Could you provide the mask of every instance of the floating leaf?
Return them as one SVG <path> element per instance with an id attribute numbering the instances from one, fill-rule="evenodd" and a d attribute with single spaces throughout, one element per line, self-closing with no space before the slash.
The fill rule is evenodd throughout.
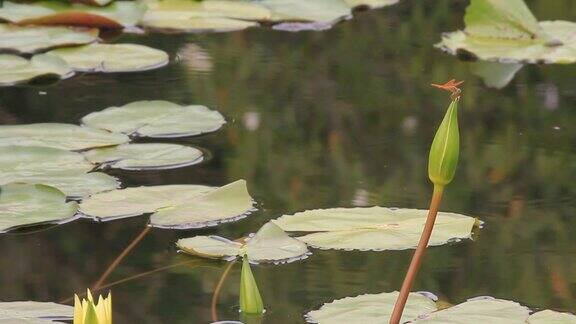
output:
<path id="1" fill-rule="evenodd" d="M 130 72 L 152 70 L 164 66 L 170 61 L 167 53 L 163 51 L 142 45 L 132 44 L 101 44 L 95 43 L 89 45 L 71 48 L 63 48 L 50 51 L 49 53 L 59 57 L 68 63 L 74 70 L 88 72 L 104 72 L 108 73 L 115 72 Z"/>
<path id="2" fill-rule="evenodd" d="M 5 54 L 0 54 L 0 86 L 6 86 L 29 81 L 42 77 L 47 77 L 66 78 L 71 77 L 74 73 L 70 66 L 63 60 L 55 56 L 47 54 L 42 54 L 36 55 L 29 59 L 23 58 L 15 55 Z"/>
<path id="3" fill-rule="evenodd" d="M 350 7 L 354 8 L 358 7 L 379 8 L 392 5 L 397 3 L 401 0 L 345 0 L 345 1 Z"/>
<path id="4" fill-rule="evenodd" d="M 28 183 L 36 183 L 45 184 L 56 188 L 62 191 L 70 198 L 81 198 L 101 192 L 108 191 L 118 188 L 120 183 L 116 178 L 101 172 L 95 172 L 83 174 L 67 174 L 64 172 L 61 174 L 55 174 L 41 175 L 30 177 L 22 177 L 18 179 L 18 181 Z"/>
<path id="5" fill-rule="evenodd" d="M 81 150 L 89 148 L 100 147 L 120 144 L 128 142 L 129 138 L 125 135 L 69 124 L 51 123 L 39 123 L 37 124 L 15 125 L 4 125 L 0 126 L 0 146 L 12 145 L 29 146 L 41 146 L 57 148 L 68 150 Z"/>
<path id="6" fill-rule="evenodd" d="M 426 220 L 427 210 L 405 209 L 397 209 L 381 207 L 372 207 L 368 208 L 341 208 L 310 210 L 281 217 L 272 221 L 286 231 L 303 232 L 316 232 L 297 238 L 314 247 L 326 249 L 365 250 L 397 250 L 415 248 L 420 238 Z M 470 217 L 453 213 L 439 212 L 429 245 L 440 245 L 456 239 L 469 238 L 477 219 Z"/>
<path id="7" fill-rule="evenodd" d="M 533 314 L 528 317 L 527 324 L 572 324 L 576 323 L 576 315 L 568 313 L 563 313 L 550 310 L 543 310 Z"/>
<path id="8" fill-rule="evenodd" d="M 192 147 L 174 144 L 166 144 L 146 143 L 144 144 L 127 144 L 111 147 L 94 149 L 86 152 L 85 155 L 87 159 L 96 164 L 101 164 L 115 168 L 130 170 L 157 169 L 168 169 L 182 167 L 200 163 L 203 159 L 203 155 L 202 151 Z"/>
<path id="9" fill-rule="evenodd" d="M 184 229 L 208 227 L 218 225 L 219 223 L 233 221 L 246 217 L 253 209 L 253 201 L 247 189 L 246 183 L 243 179 L 237 181 L 203 194 L 199 195 L 193 197 L 184 204 L 174 206 L 160 209 L 150 217 L 150 223 L 153 227 Z"/>
<path id="10" fill-rule="evenodd" d="M 111 107 L 98 112 L 91 113 L 83 118 L 82 122 L 86 125 L 91 127 L 104 129 L 115 132 L 138 136 L 162 138 L 177 137 L 197 135 L 218 130 L 225 122 L 224 118 L 219 112 L 211 110 L 206 107 L 197 105 L 186 106 L 182 106 L 166 101 L 136 101 L 120 107 Z"/>
<path id="11" fill-rule="evenodd" d="M 576 31 L 576 23 L 564 21 L 551 21 L 537 22 L 522 0 L 499 1 L 495 0 L 473 0 L 468 8 L 464 19 L 466 27 L 464 31 L 458 31 L 444 34 L 441 43 L 435 45 L 446 52 L 468 58 L 505 63 L 576 63 L 576 38 L 572 36 Z"/>
<path id="12" fill-rule="evenodd" d="M 248 258 L 251 262 L 286 262 L 302 258 L 307 256 L 308 250 L 305 244 L 287 235 L 282 229 L 270 222 L 268 222 L 253 236 L 247 239 L 246 243 L 240 243 L 216 236 L 197 236 L 178 240 L 176 244 L 180 249 L 187 253 L 200 256 L 212 258 L 227 258 L 240 256 L 246 254 Z"/>
<path id="13" fill-rule="evenodd" d="M 508 85 L 515 75 L 523 66 L 522 64 L 505 64 L 494 62 L 479 61 L 472 63 L 472 73 L 481 78 L 486 86 L 498 89 L 504 88 L 507 84 Z"/>
<path id="14" fill-rule="evenodd" d="M 350 324 L 381 323 L 388 323 L 396 300 L 399 292 L 389 292 L 391 293 L 368 294 L 340 299 L 323 305 L 320 309 L 312 311 L 305 315 L 308 322 L 322 324 L 335 324 L 346 323 Z M 401 323 L 417 318 L 420 315 L 429 313 L 436 310 L 436 305 L 434 301 L 423 294 L 413 292 L 410 293 L 402 316 Z"/>
<path id="15" fill-rule="evenodd" d="M 142 21 L 142 25 L 149 28 L 167 29 L 190 32 L 226 31 L 239 30 L 258 25 L 255 21 L 260 20 L 268 20 L 271 15 L 270 11 L 256 2 L 229 1 L 211 0 L 200 1 L 178 0 L 163 0 L 148 3 L 148 9 Z"/>
<path id="16" fill-rule="evenodd" d="M 319 22 L 335 22 L 351 15 L 351 10 L 348 4 L 343 0 L 317 0 L 313 1 L 305 0 L 263 0 L 259 3 L 268 8 L 272 13 L 272 20 L 277 21 L 296 21 Z"/>
<path id="17" fill-rule="evenodd" d="M 66 202 L 66 196 L 60 191 L 52 187 L 44 185 L 22 184 L 8 184 L 0 186 L 0 233 L 21 227 L 49 223 L 59 223 L 71 219 L 76 213 L 78 209 L 77 203 L 73 202 Z"/>
<path id="18" fill-rule="evenodd" d="M 430 313 L 415 320 L 412 322 L 417 324 L 431 323 L 446 324 L 444 323 L 460 324 L 479 323 L 502 324 L 525 324 L 529 314 L 529 309 L 515 302 L 506 300 L 496 299 L 488 297 L 489 298 L 481 298 L 471 299 L 463 303 L 435 312 Z"/>
<path id="19" fill-rule="evenodd" d="M 0 8 L 0 19 L 21 25 L 67 25 L 84 26 L 104 28 L 112 28 L 133 27 L 141 18 L 145 9 L 143 5 L 135 1 L 117 1 L 105 7 L 96 7 L 79 4 L 71 4 L 64 1 L 36 1 L 32 3 L 18 3 L 5 0 Z"/>
<path id="20" fill-rule="evenodd" d="M 0 302 L 0 324 L 2 320 L 9 320 L 26 319 L 31 321 L 29 322 L 21 322 L 24 323 L 44 323 L 41 321 L 35 322 L 34 319 L 72 320 L 74 307 L 70 306 L 48 302 L 22 301 L 17 301 L 15 302 Z M 13 322 L 4 322 L 8 324 Z"/>
<path id="21" fill-rule="evenodd" d="M 56 47 L 60 47 L 86 44 L 94 42 L 98 40 L 98 29 L 75 29 L 66 27 L 48 26 L 36 26 L 32 27 L 24 26 L 19 26 L 4 24 L 0 24 L 0 50 L 14 51 L 20 53 L 31 53 Z"/>
<path id="22" fill-rule="evenodd" d="M 135 216 L 147 213 L 152 213 L 162 208 L 188 203 L 191 198 L 214 190 L 213 187 L 198 185 L 161 185 L 163 186 L 139 187 L 120 189 L 96 194 L 82 201 L 80 208 L 81 212 L 90 217 L 100 220 L 107 220 Z"/>

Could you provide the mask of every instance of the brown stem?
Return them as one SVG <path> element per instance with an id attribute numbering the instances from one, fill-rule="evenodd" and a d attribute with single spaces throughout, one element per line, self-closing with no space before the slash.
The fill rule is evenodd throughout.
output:
<path id="1" fill-rule="evenodd" d="M 93 286 L 92 290 L 96 291 L 101 287 L 104 282 L 108 277 L 116 268 L 125 257 L 139 244 L 149 231 L 152 227 L 146 226 L 140 233 L 114 260 L 108 267 L 104 273 L 100 277 Z"/>
<path id="2" fill-rule="evenodd" d="M 217 304 L 219 295 L 225 281 L 231 269 L 235 262 L 236 261 L 231 261 L 226 267 L 220 278 L 219 282 L 218 282 L 214 291 L 211 303 L 211 310 L 212 322 L 217 322 L 218 320 L 217 309 Z"/>
<path id="3" fill-rule="evenodd" d="M 165 266 L 155 269 L 133 275 L 104 285 L 100 286 L 98 290 L 92 290 L 93 293 L 123 283 L 136 279 L 149 275 L 176 267 L 188 264 L 193 264 L 199 261 L 197 260 L 190 260 L 181 262 Z M 69 303 L 73 301 L 74 297 L 73 296 L 62 300 L 58 303 L 65 304 Z M 86 295 L 86 293 L 78 294 L 79 297 L 82 297 Z"/>
<path id="4" fill-rule="evenodd" d="M 404 308 L 414 281 L 420 267 L 421 262 L 431 236 L 435 221 L 442 198 L 444 186 L 435 185 L 424 229 L 417 247 L 414 253 L 404 280 L 398 297 L 395 304 L 393 312 L 390 319 L 390 324 L 399 324 L 401 319 Z"/>

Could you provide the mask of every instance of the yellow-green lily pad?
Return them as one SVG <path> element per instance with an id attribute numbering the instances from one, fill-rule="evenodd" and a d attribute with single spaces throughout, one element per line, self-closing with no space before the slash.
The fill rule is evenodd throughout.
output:
<path id="1" fill-rule="evenodd" d="M 148 2 L 148 8 L 140 25 L 149 28 L 188 32 L 210 32 L 214 31 L 218 32 L 239 30 L 258 25 L 256 21 L 269 20 L 271 16 L 271 12 L 265 7 L 256 2 L 240 1 L 212 0 L 199 1 L 183 0 L 160 0 Z"/>
<path id="2" fill-rule="evenodd" d="M 166 52 L 143 45 L 131 44 L 105 44 L 95 43 L 89 45 L 78 47 L 57 49 L 49 52 L 51 54 L 59 57 L 70 65 L 74 70 L 86 72 L 103 72 L 107 73 L 118 72 L 129 72 L 144 71 L 159 68 L 168 64 L 169 58 Z"/>
<path id="3" fill-rule="evenodd" d="M 527 324 L 576 324 L 576 315 L 570 313 L 566 313 L 549 310 L 543 310 L 533 314 L 528 317 Z"/>
<path id="4" fill-rule="evenodd" d="M 305 316 L 308 323 L 328 324 L 339 324 L 343 323 L 352 324 L 388 323 L 396 300 L 399 292 L 395 292 L 375 294 L 367 294 L 354 297 L 348 297 L 340 299 L 324 304 L 320 309 L 309 312 Z M 437 308 L 434 300 L 424 294 L 413 292 L 410 293 L 400 322 L 403 323 L 416 318 L 421 315 L 435 311 Z"/>
<path id="5" fill-rule="evenodd" d="M 259 3 L 268 8 L 272 12 L 272 16 L 271 20 L 276 21 L 293 21 L 316 22 L 332 23 L 351 16 L 351 7 L 343 0 L 317 0 L 313 1 L 305 0 L 263 0 Z"/>
<path id="6" fill-rule="evenodd" d="M 129 138 L 125 134 L 112 133 L 107 131 L 69 124 L 51 123 L 39 123 L 35 124 L 13 125 L 0 125 L 0 146 L 12 145 L 27 146 L 40 146 L 64 149 L 65 150 L 81 150 L 90 148 L 108 146 L 122 144 L 128 142 Z"/>
<path id="7" fill-rule="evenodd" d="M 372 207 L 368 208 L 341 208 L 310 210 L 280 217 L 272 221 L 284 230 L 290 232 L 311 232 L 311 234 L 304 235 L 296 238 L 313 247 L 324 249 L 362 250 L 394 250 L 411 249 L 416 247 L 420 238 L 427 216 L 427 210 L 389 208 L 381 207 Z M 473 227 L 477 222 L 476 218 L 452 213 L 440 212 L 437 217 L 429 246 L 440 245 L 456 240 L 470 238 Z"/>
<path id="8" fill-rule="evenodd" d="M 71 220 L 78 210 L 78 205 L 74 202 L 66 202 L 66 195 L 57 189 L 49 186 L 36 184 L 24 184 L 14 183 L 0 186 L 0 232 L 5 232 L 22 227 L 42 224 L 55 223 L 60 223 Z"/>
<path id="9" fill-rule="evenodd" d="M 4 1 L 0 10 L 0 19 L 21 25 L 57 25 L 82 26 L 104 28 L 115 28 L 134 27 L 141 18 L 146 7 L 137 1 L 117 1 L 104 7 L 98 7 L 75 3 L 69 3 L 65 1 L 46 0 L 44 1 L 37 1 L 30 3 L 21 3 L 9 1 Z"/>
<path id="10" fill-rule="evenodd" d="M 93 163 L 106 167 L 117 168 L 127 170 L 166 169 L 176 168 L 193 165 L 202 162 L 203 158 L 203 154 L 201 150 L 192 147 L 174 144 L 143 143 L 145 144 L 126 144 L 117 146 L 95 149 L 85 152 L 86 158 Z"/>
<path id="11" fill-rule="evenodd" d="M 30 81 L 43 77 L 51 77 L 64 79 L 73 76 L 74 72 L 66 62 L 55 56 L 48 54 L 38 54 L 29 59 L 14 55 L 8 54 L 0 54 L 0 86 L 7 86 Z"/>
<path id="12" fill-rule="evenodd" d="M 488 297 L 470 299 L 463 303 L 435 312 L 424 315 L 409 323 L 422 324 L 443 324 L 447 323 L 456 324 L 482 323 L 499 324 L 525 324 L 529 316 L 530 310 L 516 302 Z"/>
<path id="13" fill-rule="evenodd" d="M 15 301 L 13 302 L 0 302 L 0 323 L 12 324 L 19 323 L 28 323 L 32 324 L 41 323 L 55 323 L 50 320 L 72 320 L 74 308 L 72 306 L 59 304 L 48 302 L 22 301 Z M 17 322 L 21 320 L 23 322 Z"/>
<path id="14" fill-rule="evenodd" d="M 465 30 L 443 34 L 441 42 L 435 46 L 449 53 L 468 59 L 476 59 L 506 63 L 562 63 L 567 64 L 576 62 L 576 23 L 565 21 L 548 21 L 538 22 L 522 0 L 509 0 L 505 1 L 493 0 L 472 0 L 465 13 Z"/>
<path id="15" fill-rule="evenodd" d="M 197 236 L 178 240 L 176 244 L 179 249 L 186 253 L 203 257 L 214 258 L 235 259 L 236 257 L 246 255 L 250 261 L 254 263 L 261 262 L 270 262 L 279 263 L 288 262 L 301 259 L 307 257 L 309 252 L 305 244 L 289 236 L 281 229 L 269 221 L 255 234 L 240 243 L 216 236 Z"/>
<path id="16" fill-rule="evenodd" d="M 88 115 L 82 118 L 82 123 L 88 126 L 108 130 L 114 132 L 128 134 L 134 136 L 164 138 L 179 137 L 197 135 L 218 130 L 225 122 L 224 118 L 219 112 L 211 110 L 204 106 L 197 105 L 183 106 L 170 102 L 157 100 L 155 101 L 141 101 L 130 103 L 120 107 L 111 107 Z"/>
<path id="17" fill-rule="evenodd" d="M 19 26 L 7 24 L 0 24 L 0 50 L 5 51 L 11 51 L 19 53 L 32 53 L 57 47 L 88 44 L 98 40 L 98 29 L 74 28 L 55 26 Z"/>

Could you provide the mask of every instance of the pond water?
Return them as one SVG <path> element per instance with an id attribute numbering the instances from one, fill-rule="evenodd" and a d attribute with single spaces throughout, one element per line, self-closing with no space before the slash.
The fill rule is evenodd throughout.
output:
<path id="1" fill-rule="evenodd" d="M 432 82 L 443 82 L 453 78 L 465 80 L 460 115 L 462 143 L 461 160 L 454 183 L 448 187 L 441 210 L 476 216 L 486 222 L 470 241 L 430 248 L 413 290 L 427 290 L 454 304 L 475 296 L 488 295 L 517 301 L 529 306 L 574 311 L 576 296 L 576 160 L 574 145 L 576 141 L 576 65 L 527 66 L 521 70 L 504 90 L 489 89 L 462 63 L 432 47 L 442 33 L 461 27 L 465 3 L 458 1 L 426 1 L 406 0 L 392 7 L 362 13 L 328 31 L 291 33 L 261 28 L 222 34 L 186 35 L 122 35 L 117 41 L 141 43 L 170 52 L 171 65 L 154 71 L 125 74 L 85 74 L 53 84 L 0 88 L 0 121 L 3 125 L 42 122 L 77 123 L 82 116 L 104 108 L 140 100 L 162 99 L 185 104 L 202 104 L 221 111 L 229 121 L 221 131 L 198 137 L 169 140 L 198 146 L 209 152 L 210 159 L 202 164 L 178 169 L 154 171 L 106 171 L 120 178 L 124 186 L 183 184 L 221 185 L 245 178 L 259 210 L 244 220 L 204 230 L 173 231 L 153 228 L 107 279 L 114 294 L 115 321 L 119 323 L 211 323 L 211 296 L 227 263 L 178 255 L 174 243 L 179 238 L 208 233 L 233 238 L 254 232 L 269 219 L 307 209 L 377 205 L 426 209 L 431 190 L 426 171 L 429 144 L 448 103 L 446 95 L 428 86 Z M 59 226 L 0 235 L 0 300 L 64 301 L 93 284 L 118 254 L 141 232 L 149 219 L 144 216 L 101 224 L 84 219 Z M 302 323 L 304 313 L 338 297 L 398 290 L 413 251 L 353 252 L 316 250 L 308 259 L 282 266 L 253 266 L 267 309 L 264 323 Z M 218 320 L 238 320 L 239 263 L 229 275 L 218 300 Z M 536 0 L 527 2 L 539 19 L 576 20 L 576 4 L 571 0 Z"/>

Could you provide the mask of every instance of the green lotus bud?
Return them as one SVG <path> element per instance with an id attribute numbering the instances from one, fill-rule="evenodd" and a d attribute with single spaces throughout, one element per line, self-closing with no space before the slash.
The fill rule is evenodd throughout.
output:
<path id="1" fill-rule="evenodd" d="M 430 179 L 435 186 L 444 186 L 451 182 L 454 176 L 458 161 L 459 155 L 459 129 L 458 125 L 457 112 L 459 97 L 456 95 L 453 99 L 436 133 L 430 149 L 428 171 Z"/>
<path id="2" fill-rule="evenodd" d="M 248 258 L 244 255 L 241 273 L 240 292 L 240 308 L 241 312 L 248 314 L 262 314 L 264 310 L 263 302 L 254 277 L 249 264 Z"/>

